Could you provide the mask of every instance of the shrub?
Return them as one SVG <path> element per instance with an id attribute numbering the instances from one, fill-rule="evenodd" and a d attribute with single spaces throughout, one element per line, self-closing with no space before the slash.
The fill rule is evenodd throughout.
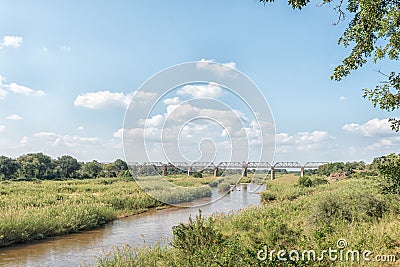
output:
<path id="1" fill-rule="evenodd" d="M 398 155 L 397 155 L 393 153 L 387 156 L 381 157 L 378 163 L 378 168 L 384 179 L 384 183 L 382 185 L 382 189 L 383 193 L 389 193 L 400 194 L 400 154 Z"/>
<path id="2" fill-rule="evenodd" d="M 304 177 L 300 177 L 298 181 L 298 185 L 302 187 L 311 187 L 313 184 L 312 180 L 307 176 L 302 176 Z"/>
<path id="3" fill-rule="evenodd" d="M 193 175 L 194 178 L 202 178 L 203 176 L 201 172 L 194 172 Z"/>
<path id="4" fill-rule="evenodd" d="M 328 180 L 324 178 L 318 177 L 317 177 L 312 180 L 312 184 L 315 186 L 325 184 L 329 183 L 328 182 Z"/>
<path id="5" fill-rule="evenodd" d="M 229 183 L 223 182 L 218 185 L 218 190 L 221 192 L 225 192 L 229 191 L 231 187 Z"/>
<path id="6" fill-rule="evenodd" d="M 263 202 L 268 202 L 276 200 L 276 194 L 273 193 L 268 191 L 264 191 L 260 193 L 261 197 L 261 198 Z"/>
<path id="7" fill-rule="evenodd" d="M 373 195 L 369 193 L 355 193 L 351 195 L 343 195 L 333 194 L 329 195 L 320 201 L 316 203 L 314 207 L 311 211 L 311 216 L 313 221 L 318 224 L 320 223 L 327 224 L 342 221 L 350 223 L 364 221 L 369 221 L 382 218 L 383 214 L 388 210 L 388 206 L 385 200 L 377 195 Z"/>

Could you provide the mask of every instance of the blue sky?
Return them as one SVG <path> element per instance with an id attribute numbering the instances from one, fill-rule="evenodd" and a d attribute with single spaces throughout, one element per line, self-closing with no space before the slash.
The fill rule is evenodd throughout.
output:
<path id="1" fill-rule="evenodd" d="M 249 76 L 258 86 L 269 103 L 276 124 L 276 160 L 300 161 L 317 160 L 337 161 L 356 160 L 372 161 L 373 157 L 399 151 L 400 135 L 389 130 L 385 118 L 397 116 L 373 108 L 369 102 L 361 97 L 361 89 L 373 85 L 382 78 L 373 70 L 380 69 L 389 71 L 395 64 L 383 62 L 376 65 L 368 64 L 340 82 L 331 81 L 329 77 L 335 65 L 339 64 L 349 50 L 337 45 L 337 40 L 346 25 L 346 21 L 334 27 L 335 15 L 330 6 L 317 7 L 317 1 L 301 11 L 294 11 L 283 1 L 264 6 L 255 0 L 237 1 L 25 1 L 1 1 L 0 13 L 0 154 L 14 157 L 25 153 L 42 151 L 54 157 L 68 153 L 82 160 L 110 161 L 123 156 L 120 134 L 117 132 L 122 128 L 127 99 L 152 75 L 172 65 L 204 59 L 233 64 L 235 68 Z"/>

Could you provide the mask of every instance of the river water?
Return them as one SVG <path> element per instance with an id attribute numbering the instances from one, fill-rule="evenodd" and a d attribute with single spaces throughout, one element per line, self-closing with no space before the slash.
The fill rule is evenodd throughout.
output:
<path id="1" fill-rule="evenodd" d="M 172 207 L 161 210 L 154 210 L 114 221 L 98 229 L 85 231 L 75 234 L 71 234 L 47 240 L 34 243 L 18 245 L 6 248 L 0 248 L 0 266 L 38 266 L 42 267 L 47 266 L 77 266 L 81 264 L 93 264 L 95 261 L 95 256 L 100 254 L 102 250 L 106 251 L 111 250 L 116 246 L 121 246 L 125 244 L 132 246 L 139 246 L 145 244 L 152 244 L 156 242 L 162 242 L 172 236 L 172 227 L 182 222 L 187 222 L 190 215 L 194 217 L 198 214 L 198 210 L 201 209 L 203 215 L 208 215 L 221 212 L 226 213 L 236 211 L 252 205 L 258 205 L 260 202 L 260 195 L 251 191 L 259 192 L 265 188 L 254 185 L 250 185 L 247 190 L 240 186 L 229 194 L 222 198 L 216 189 L 213 189 L 213 193 L 212 197 L 198 200 L 196 204 L 211 203 L 207 205 L 194 208 L 186 208 Z M 210 202 L 219 198 L 218 201 Z"/>

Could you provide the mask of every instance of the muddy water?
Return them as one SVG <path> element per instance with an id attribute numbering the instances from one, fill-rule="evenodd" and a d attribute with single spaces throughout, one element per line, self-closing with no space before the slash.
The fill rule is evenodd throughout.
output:
<path id="1" fill-rule="evenodd" d="M 183 208 L 173 207 L 162 210 L 154 210 L 137 215 L 115 221 L 105 226 L 95 230 L 85 231 L 81 233 L 68 235 L 40 242 L 15 246 L 7 248 L 0 248 L 0 266 L 77 266 L 81 264 L 93 264 L 96 256 L 103 250 L 111 250 L 115 246 L 122 246 L 123 244 L 136 245 L 151 244 L 155 242 L 162 242 L 172 235 L 172 227 L 182 222 L 187 222 L 189 216 L 194 217 L 201 208 L 202 214 L 207 215 L 218 212 L 226 213 L 231 211 L 235 211 L 250 206 L 260 204 L 260 195 L 249 192 L 256 188 L 256 185 L 252 185 L 246 190 L 239 186 L 239 190 L 233 191 L 229 194 L 215 202 L 211 204 L 195 208 Z M 214 189 L 212 197 L 199 200 L 198 203 L 207 203 L 220 197 L 219 193 Z M 260 192 L 263 188 L 258 189 Z"/>

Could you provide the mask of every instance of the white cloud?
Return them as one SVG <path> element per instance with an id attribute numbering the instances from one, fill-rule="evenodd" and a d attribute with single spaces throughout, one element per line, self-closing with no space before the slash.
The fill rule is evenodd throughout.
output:
<path id="1" fill-rule="evenodd" d="M 140 119 L 139 124 L 141 125 L 145 125 L 147 127 L 158 127 L 162 125 L 165 120 L 164 116 L 160 114 L 156 114 L 158 115 L 154 115 L 152 118 L 146 119 Z"/>
<path id="2" fill-rule="evenodd" d="M 299 132 L 298 135 L 301 141 L 310 142 L 319 142 L 324 141 L 330 139 L 328 132 L 324 131 L 316 131 L 312 132 Z"/>
<path id="3" fill-rule="evenodd" d="M 127 108 L 132 100 L 132 105 L 137 105 L 151 101 L 155 98 L 156 94 L 147 92 L 140 91 L 136 91 L 130 94 L 125 94 L 121 92 L 99 91 L 97 92 L 91 92 L 80 95 L 75 99 L 74 104 L 76 106 L 80 106 L 85 107 L 91 109 L 116 108 Z"/>
<path id="4" fill-rule="evenodd" d="M 8 85 L 8 89 L 12 92 L 18 94 L 20 94 L 28 96 L 44 96 L 45 94 L 45 92 L 41 90 L 34 90 L 30 88 L 20 85 L 19 85 L 15 83 L 12 83 Z"/>
<path id="5" fill-rule="evenodd" d="M 85 129 L 84 126 L 80 126 L 76 128 L 76 131 L 83 131 Z"/>
<path id="6" fill-rule="evenodd" d="M 5 99 L 8 93 L 7 91 L 1 88 L 0 89 L 0 99 Z M 1 87 L 1 82 L 0 85 Z"/>
<path id="7" fill-rule="evenodd" d="M 278 144 L 288 144 L 293 142 L 294 139 L 295 138 L 287 133 L 279 133 L 277 134 L 276 134 L 275 138 L 275 142 Z"/>
<path id="8" fill-rule="evenodd" d="M 14 153 L 21 154 L 28 152 L 26 151 L 35 152 L 42 152 L 49 155 L 49 156 L 56 157 L 67 154 L 71 155 L 81 160 L 86 161 L 96 159 L 101 161 L 114 159 L 123 157 L 122 152 L 122 148 L 120 140 L 111 139 L 106 140 L 95 137 L 82 136 L 73 134 L 71 135 L 67 134 L 63 134 L 47 131 L 42 131 L 31 135 L 25 136 L 19 140 L 19 144 L 14 147 Z"/>
<path id="9" fill-rule="evenodd" d="M 168 98 L 163 100 L 162 102 L 166 105 L 175 105 L 181 103 L 181 99 L 180 101 L 179 97 L 175 97 L 171 98 Z"/>
<path id="10" fill-rule="evenodd" d="M 48 48 L 46 47 L 42 47 L 41 50 L 43 52 L 48 52 Z"/>
<path id="11" fill-rule="evenodd" d="M 374 118 L 363 124 L 352 123 L 350 124 L 346 124 L 341 128 L 344 130 L 362 135 L 363 136 L 372 137 L 376 136 L 389 135 L 394 133 L 391 129 L 388 119 L 384 119 L 380 120 L 378 118 Z"/>
<path id="12" fill-rule="evenodd" d="M 22 43 L 23 38 L 19 36 L 4 36 L 2 39 L 1 43 L 0 41 L 0 49 L 6 47 L 19 47 L 23 44 Z"/>
<path id="13" fill-rule="evenodd" d="M 76 135 L 63 135 L 52 132 L 39 132 L 32 135 L 31 137 L 25 136 L 20 140 L 20 145 L 23 146 L 38 147 L 41 149 L 52 147 L 56 147 L 62 150 L 73 148 L 79 149 L 82 146 L 97 146 L 103 144 L 99 138 L 91 137 L 83 137 Z"/>
<path id="14" fill-rule="evenodd" d="M 6 128 L 4 125 L 0 125 L 0 132 L 4 132 Z"/>
<path id="15" fill-rule="evenodd" d="M 16 114 L 12 114 L 8 116 L 5 118 L 8 120 L 21 120 L 22 118 L 20 115 Z"/>
<path id="16" fill-rule="evenodd" d="M 348 99 L 346 98 L 348 97 L 342 96 L 338 99 L 340 99 L 340 101 L 344 101 Z"/>
<path id="17" fill-rule="evenodd" d="M 216 64 L 215 60 L 211 59 L 212 60 L 202 59 L 197 63 L 196 62 L 196 67 L 199 69 L 206 69 L 210 70 L 216 74 L 221 77 L 228 75 L 233 74 L 232 69 L 236 69 L 236 63 L 234 62 L 223 63 L 220 65 L 221 64 Z"/>
<path id="18" fill-rule="evenodd" d="M 209 83 L 206 85 L 186 85 L 177 92 L 178 95 L 190 95 L 195 98 L 205 98 L 203 97 L 216 98 L 222 96 L 224 93 L 222 89 L 218 84 L 214 83 Z"/>
<path id="19" fill-rule="evenodd" d="M 16 83 L 12 83 L 8 84 L 5 83 L 5 77 L 0 75 L 0 99 L 4 99 L 8 94 L 8 92 L 11 92 L 17 94 L 21 94 L 27 96 L 44 96 L 45 92 L 41 90 L 34 90 L 25 86 L 20 85 Z"/>
<path id="20" fill-rule="evenodd" d="M 71 46 L 70 46 L 62 45 L 64 46 L 60 46 L 60 50 L 64 52 L 68 52 L 71 51 Z"/>

